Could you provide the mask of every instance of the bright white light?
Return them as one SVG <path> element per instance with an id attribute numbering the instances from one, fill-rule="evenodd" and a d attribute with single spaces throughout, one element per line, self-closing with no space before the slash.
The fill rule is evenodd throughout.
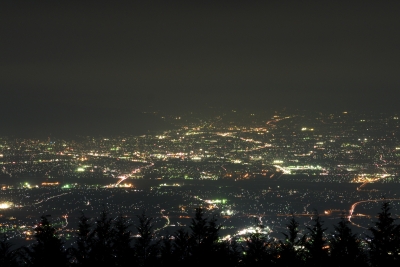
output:
<path id="1" fill-rule="evenodd" d="M 0 209 L 6 209 L 10 208 L 11 204 L 10 202 L 2 202 L 4 203 L 0 203 Z"/>

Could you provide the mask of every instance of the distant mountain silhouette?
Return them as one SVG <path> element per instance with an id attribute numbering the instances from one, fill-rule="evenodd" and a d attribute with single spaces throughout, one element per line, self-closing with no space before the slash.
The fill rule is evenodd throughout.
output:
<path id="1" fill-rule="evenodd" d="M 124 134 L 135 135 L 147 134 L 146 133 L 170 128 L 170 126 L 163 121 L 152 114 L 145 114 L 137 111 L 131 110 L 118 109 L 110 107 L 87 107 L 70 105 L 47 103 L 30 104 L 22 103 L 17 104 L 13 103 L 4 103 L 1 108 L 0 117 L 0 135 L 7 136 L 38 138 L 52 136 L 60 138 L 72 138 L 77 135 L 92 136 L 111 136 Z"/>

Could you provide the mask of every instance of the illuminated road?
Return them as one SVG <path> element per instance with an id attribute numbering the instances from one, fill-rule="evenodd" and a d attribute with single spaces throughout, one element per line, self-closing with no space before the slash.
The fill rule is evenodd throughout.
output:
<path id="1" fill-rule="evenodd" d="M 373 180 L 370 180 L 363 183 L 358 187 L 357 186 L 357 191 L 361 191 L 361 188 L 365 186 L 370 183 L 373 183 L 380 180 L 384 179 L 388 177 L 390 177 L 390 175 L 386 173 L 387 174 L 382 174 L 382 176 Z M 382 169 L 386 172 L 383 168 Z"/>
<path id="2" fill-rule="evenodd" d="M 116 178 L 120 179 L 114 186 L 114 187 L 119 185 L 119 184 L 130 176 L 127 175 L 123 175 L 119 176 Z"/>
<path id="3" fill-rule="evenodd" d="M 61 217 L 65 219 L 65 225 L 63 225 L 63 228 L 66 228 L 68 226 L 68 222 L 67 217 L 68 219 L 68 214 L 66 214 Z"/>
<path id="4" fill-rule="evenodd" d="M 372 200 L 365 200 L 357 202 L 352 205 L 350 211 L 349 209 L 349 214 L 348 218 L 349 222 L 356 226 L 361 228 L 368 229 L 368 228 L 362 226 L 351 221 L 351 219 L 353 216 L 354 211 L 357 205 L 362 203 L 373 202 L 378 203 L 376 202 L 389 201 L 400 201 L 400 199 L 376 199 Z"/>
<path id="5" fill-rule="evenodd" d="M 355 223 L 350 219 L 356 215 L 353 215 L 355 209 L 357 205 L 363 203 L 372 202 L 391 201 L 399 201 L 400 199 L 376 199 L 372 200 L 367 200 L 359 201 L 353 204 L 349 210 L 348 221 L 355 226 L 366 229 L 369 229 L 367 228 Z M 391 176 L 389 175 L 385 169 L 386 168 L 381 168 L 382 169 L 385 173 L 381 175 L 381 177 L 373 179 L 374 180 L 368 180 L 363 183 L 358 187 L 357 186 L 357 191 L 361 191 L 361 189 L 365 186 L 370 183 L 374 183 L 375 182 L 386 178 Z M 376 168 L 380 168 L 378 165 L 375 165 L 378 167 Z"/>
<path id="6" fill-rule="evenodd" d="M 166 224 L 162 227 L 158 229 L 155 230 L 155 232 L 159 231 L 164 228 L 168 227 L 170 225 L 170 221 L 169 217 L 163 214 L 163 212 L 166 210 L 162 209 L 160 212 L 163 218 L 165 218 L 167 220 Z"/>
<path id="7" fill-rule="evenodd" d="M 149 164 L 149 165 L 134 169 L 130 174 L 126 174 L 118 176 L 117 178 L 120 179 L 114 186 L 115 187 L 119 185 L 120 183 L 128 178 L 133 174 L 139 173 L 142 170 L 140 169 L 144 169 L 154 166 L 154 163 L 153 163 Z"/>
<path id="8" fill-rule="evenodd" d="M 51 199 L 63 196 L 64 195 L 70 194 L 69 192 L 67 193 L 65 193 L 58 195 L 50 197 L 47 198 L 32 204 L 33 205 L 37 205 L 41 203 L 45 202 Z"/>

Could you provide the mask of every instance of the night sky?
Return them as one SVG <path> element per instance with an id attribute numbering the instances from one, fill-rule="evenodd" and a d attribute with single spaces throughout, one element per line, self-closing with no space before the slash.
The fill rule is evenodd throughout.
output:
<path id="1" fill-rule="evenodd" d="M 29 123 L 34 129 L 33 118 L 51 116 L 45 121 L 37 119 L 38 125 L 44 125 L 50 121 L 63 121 L 68 123 L 83 117 L 88 121 L 99 120 L 98 114 L 113 121 L 127 119 L 126 114 L 135 114 L 141 111 L 161 110 L 172 112 L 204 109 L 209 107 L 258 109 L 296 108 L 314 110 L 400 110 L 400 1 L 146 1 L 48 1 L 2 1 L 0 5 L 0 83 L 3 129 Z"/>

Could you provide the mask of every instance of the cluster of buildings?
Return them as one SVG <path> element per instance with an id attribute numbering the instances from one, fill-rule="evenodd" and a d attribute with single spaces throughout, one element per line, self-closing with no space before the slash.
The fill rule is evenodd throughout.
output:
<path id="1" fill-rule="evenodd" d="M 224 237 L 241 236 L 255 230 L 261 223 L 273 238 L 280 238 L 289 217 L 293 214 L 299 219 L 303 230 L 309 225 L 316 210 L 328 218 L 329 228 L 344 214 L 361 234 L 364 229 L 372 226 L 383 197 L 392 201 L 393 213 L 398 212 L 400 198 L 397 194 L 400 168 L 400 120 L 396 114 L 365 114 L 345 112 L 333 114 L 309 113 L 281 114 L 266 115 L 233 111 L 219 115 L 202 117 L 191 114 L 165 119 L 174 124 L 173 130 L 138 136 L 99 137 L 81 136 L 73 140 L 62 140 L 51 138 L 44 140 L 0 137 L 0 233 L 6 233 L 23 245 L 31 242 L 34 229 L 40 215 L 49 214 L 65 240 L 73 246 L 77 219 L 82 211 L 94 221 L 102 208 L 107 207 L 111 216 L 123 215 L 134 225 L 136 216 L 145 210 L 153 217 L 155 230 L 161 235 L 189 225 L 196 207 L 203 206 L 209 216 L 218 215 Z"/>
<path id="2" fill-rule="evenodd" d="M 0 138 L 0 178 L 14 178 L 36 177 L 61 181 L 66 178 L 115 178 L 122 177 L 136 179 L 208 179 L 212 180 L 227 179 L 235 180 L 250 179 L 276 179 L 284 177 L 294 179 L 292 175 L 297 174 L 296 179 L 309 179 L 319 181 L 343 182 L 396 181 L 400 170 L 400 120 L 396 114 L 367 114 L 344 112 L 333 114 L 312 113 L 284 114 L 275 113 L 272 117 L 250 113 L 232 111 L 232 114 L 224 114 L 201 119 L 193 115 L 179 116 L 174 129 L 162 132 L 140 136 L 98 137 L 78 137 L 74 140 L 47 139 L 47 140 Z"/>

